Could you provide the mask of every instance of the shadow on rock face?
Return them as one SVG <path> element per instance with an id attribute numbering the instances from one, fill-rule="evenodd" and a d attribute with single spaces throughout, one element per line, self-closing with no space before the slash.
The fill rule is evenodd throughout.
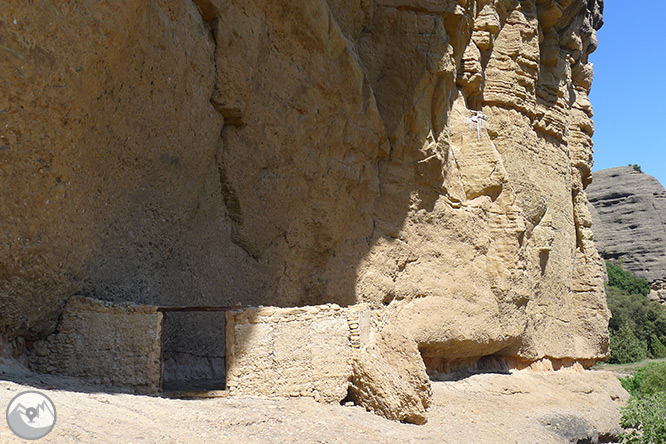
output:
<path id="1" fill-rule="evenodd" d="M 2 60 L 9 72 L 22 65 L 20 74 L 0 80 L 16 104 L 7 115 L 0 155 L 16 167 L 0 180 L 11 196 L 0 265 L 3 333 L 10 341 L 19 336 L 41 338 L 54 330 L 66 299 L 77 292 L 105 300 L 161 305 L 274 305 L 283 307 L 335 303 L 345 307 L 362 301 L 381 309 L 428 353 L 461 359 L 501 353 L 527 356 L 603 356 L 604 316 L 592 325 L 575 310 L 572 246 L 585 219 L 572 201 L 573 167 L 560 139 L 544 133 L 562 133 L 573 107 L 586 114 L 584 79 L 572 88 L 564 59 L 545 69 L 539 65 L 539 10 L 504 1 L 498 10 L 489 5 L 406 7 L 400 1 L 360 2 L 357 9 L 339 8 L 337 1 L 258 1 L 232 1 L 219 13 L 208 1 L 203 19 L 193 2 L 132 6 L 116 16 L 117 2 L 101 2 L 60 14 L 56 7 L 39 11 L 11 4 L 2 12 L 3 22 L 20 21 L 22 32 L 0 31 L 5 46 L 21 56 Z M 573 25 L 566 62 L 586 63 L 587 46 Z M 603 310 L 601 278 L 580 291 L 596 312 Z M 580 240 L 582 282 L 596 270 L 595 254 Z M 535 204 L 546 208 L 534 222 L 525 219 Z M 34 91 L 44 103 L 33 101 L 22 91 Z M 537 86 L 540 71 L 551 79 Z M 546 264 L 536 252 L 550 250 Z M 192 321 L 196 328 L 207 329 L 205 321 Z M 565 45 L 550 34 L 549 45 Z M 43 61 L 49 61 L 49 74 L 43 75 Z M 563 339 L 548 342 L 541 335 Z"/>

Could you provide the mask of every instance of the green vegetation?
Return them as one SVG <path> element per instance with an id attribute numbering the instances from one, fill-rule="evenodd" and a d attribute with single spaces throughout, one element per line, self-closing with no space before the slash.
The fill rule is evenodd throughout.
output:
<path id="1" fill-rule="evenodd" d="M 661 392 L 656 394 L 645 397 L 631 397 L 629 404 L 623 411 L 623 415 L 621 425 L 629 430 L 621 435 L 622 443 L 633 444 L 666 444 L 666 392 Z"/>
<path id="2" fill-rule="evenodd" d="M 648 282 L 638 278 L 622 269 L 622 265 L 607 261 L 606 264 L 609 280 L 606 290 L 608 305 L 612 315 L 609 325 L 611 340 L 611 363 L 622 364 L 632 363 L 649 358 L 666 358 L 666 307 L 647 299 L 650 289 Z M 622 385 L 632 396 L 628 406 L 624 409 L 621 424 L 627 431 L 621 435 L 621 442 L 627 444 L 666 444 L 666 361 L 652 363 L 636 369 L 633 375 L 621 380 Z"/>
<path id="3" fill-rule="evenodd" d="M 633 375 L 621 380 L 622 385 L 632 396 L 628 406 L 623 411 L 622 426 L 629 430 L 622 435 L 622 443 L 639 444 L 666 444 L 666 362 L 652 363 L 637 370 Z"/>
<path id="4" fill-rule="evenodd" d="M 636 164 L 629 164 L 628 166 L 632 167 L 634 170 L 640 173 L 642 173 L 642 170 L 640 165 Z"/>
<path id="5" fill-rule="evenodd" d="M 627 363 L 639 361 L 646 358 L 662 358 L 666 356 L 666 307 L 645 297 L 650 291 L 649 283 L 642 279 L 637 278 L 630 273 L 622 269 L 621 264 L 616 264 L 607 260 L 606 264 L 609 280 L 606 290 L 608 305 L 612 315 L 609 325 L 611 337 L 611 363 Z"/>
<path id="6" fill-rule="evenodd" d="M 662 358 L 666 358 L 666 345 L 664 345 L 662 341 L 658 338 L 656 334 L 652 334 L 650 340 L 652 351 L 653 356 L 658 359 Z"/>
<path id="7" fill-rule="evenodd" d="M 632 396 L 639 397 L 643 397 L 655 394 L 661 392 L 666 392 L 666 362 L 653 362 L 636 370 L 633 375 L 626 378 L 621 378 L 622 385 Z"/>
<path id="8" fill-rule="evenodd" d="M 647 296 L 650 292 L 650 286 L 648 281 L 636 277 L 632 274 L 622 268 L 622 262 L 616 263 L 610 261 L 606 261 L 606 267 L 609 279 L 608 284 L 610 287 L 614 287 L 618 289 L 623 290 L 632 295 L 639 295 Z"/>
<path id="9" fill-rule="evenodd" d="M 636 362 L 645 359 L 648 354 L 648 347 L 646 342 L 641 340 L 636 337 L 631 328 L 625 325 L 616 332 L 611 332 L 611 362 L 619 363 L 623 364 L 624 363 Z"/>

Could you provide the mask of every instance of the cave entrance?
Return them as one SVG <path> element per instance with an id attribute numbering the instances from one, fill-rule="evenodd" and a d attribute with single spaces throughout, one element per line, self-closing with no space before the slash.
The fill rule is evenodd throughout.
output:
<path id="1" fill-rule="evenodd" d="M 161 371 L 161 391 L 166 392 L 199 391 L 222 390 L 226 388 L 226 325 L 225 312 L 243 307 L 215 306 L 173 306 L 169 307 L 158 307 L 158 311 L 163 314 L 162 322 L 160 367 Z"/>

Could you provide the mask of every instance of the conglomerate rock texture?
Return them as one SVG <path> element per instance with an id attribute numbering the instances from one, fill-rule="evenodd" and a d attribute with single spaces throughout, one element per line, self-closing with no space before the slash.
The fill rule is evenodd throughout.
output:
<path id="1" fill-rule="evenodd" d="M 602 256 L 607 259 L 622 259 L 624 267 L 636 275 L 651 282 L 666 281 L 666 191 L 657 179 L 628 166 L 606 169 L 593 173 L 593 181 L 588 190 L 593 219 L 596 244 Z"/>
<path id="2" fill-rule="evenodd" d="M 197 0 L 63 2 L 7 0 L 0 12 L 0 335 L 13 353 L 53 331 L 67 299 L 76 293 L 110 301 L 160 305 L 263 305 L 294 306 L 335 303 L 343 306 L 363 302 L 384 313 L 384 320 L 413 340 L 426 361 L 445 366 L 490 355 L 532 362 L 540 358 L 596 360 L 607 356 L 608 342 L 602 264 L 593 244 L 585 188 L 590 181 L 592 112 L 588 96 L 593 74 L 587 55 L 596 48 L 595 30 L 601 26 L 602 0 Z"/>

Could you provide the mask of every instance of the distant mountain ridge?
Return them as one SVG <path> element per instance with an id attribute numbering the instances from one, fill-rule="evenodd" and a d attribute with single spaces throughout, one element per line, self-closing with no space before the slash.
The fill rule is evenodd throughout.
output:
<path id="1" fill-rule="evenodd" d="M 593 180 L 587 189 L 590 210 L 592 214 L 595 243 L 601 255 L 606 259 L 622 259 L 624 268 L 638 276 L 654 283 L 666 280 L 666 189 L 656 178 L 641 172 L 639 168 L 628 166 L 606 169 L 593 173 Z"/>

